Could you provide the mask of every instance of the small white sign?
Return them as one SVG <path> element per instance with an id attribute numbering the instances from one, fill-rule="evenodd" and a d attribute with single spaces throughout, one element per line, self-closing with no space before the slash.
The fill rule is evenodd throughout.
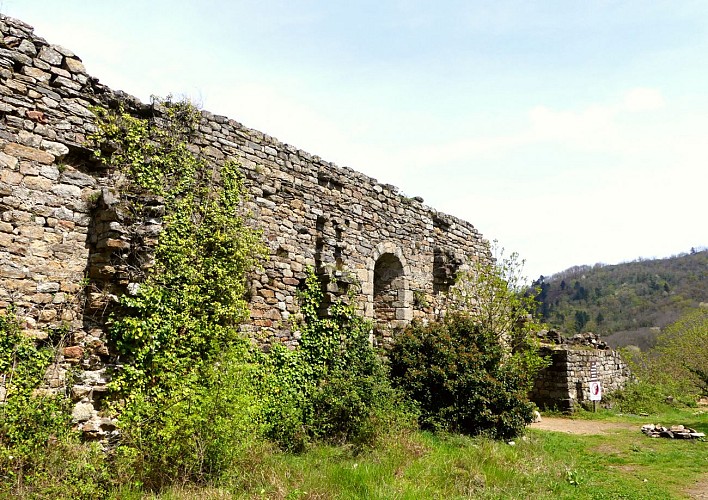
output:
<path id="1" fill-rule="evenodd" d="M 599 381 L 591 381 L 589 385 L 590 389 L 590 401 L 600 401 L 602 396 L 602 389 L 601 385 Z"/>

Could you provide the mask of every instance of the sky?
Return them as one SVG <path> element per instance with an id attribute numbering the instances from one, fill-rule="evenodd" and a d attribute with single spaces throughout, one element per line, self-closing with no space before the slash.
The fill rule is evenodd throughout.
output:
<path id="1" fill-rule="evenodd" d="M 612 264 L 643 258 L 666 257 L 708 245 L 708 1 L 561 1 L 273 0 L 98 0 L 0 0 L 0 12 L 35 26 L 35 33 L 78 54 L 90 74 L 115 90 L 121 89 L 146 101 L 153 95 L 186 97 L 212 113 L 224 115 L 341 166 L 347 166 L 400 188 L 407 196 L 421 196 L 429 206 L 471 222 L 488 239 L 525 259 L 524 274 L 532 278 L 551 275 L 575 265 Z"/>

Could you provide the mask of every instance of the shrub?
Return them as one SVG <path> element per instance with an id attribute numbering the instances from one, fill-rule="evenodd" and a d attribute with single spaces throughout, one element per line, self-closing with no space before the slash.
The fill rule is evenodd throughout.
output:
<path id="1" fill-rule="evenodd" d="M 669 410 L 671 405 L 667 403 L 667 397 L 671 395 L 671 391 L 668 388 L 656 383 L 651 383 L 640 381 L 635 381 L 628 384 L 622 389 L 607 395 L 606 401 L 612 405 L 613 410 L 622 413 L 637 414 L 646 413 L 653 414 L 663 412 Z"/>
<path id="2" fill-rule="evenodd" d="M 410 398 L 419 404 L 421 411 L 420 423 L 423 428 L 473 434 L 486 434 L 496 438 L 507 438 L 517 435 L 532 419 L 533 406 L 527 401 L 527 394 L 533 381 L 532 374 L 525 370 L 526 364 L 520 359 L 507 355 L 505 347 L 499 339 L 470 317 L 451 315 L 444 321 L 425 326 L 420 324 L 413 325 L 398 337 L 390 353 L 391 371 L 395 385 L 403 389 Z"/>
<path id="3" fill-rule="evenodd" d="M 276 345 L 263 362 L 268 374 L 264 382 L 269 399 L 266 411 L 267 435 L 285 449 L 302 450 L 310 440 L 319 440 L 337 444 L 352 443 L 363 446 L 371 443 L 379 431 L 377 424 L 385 419 L 394 420 L 400 417 L 405 420 L 406 411 L 389 383 L 385 368 L 368 340 L 372 326 L 357 314 L 353 305 L 341 301 L 331 306 L 327 317 L 320 316 L 323 294 L 321 286 L 313 270 L 309 268 L 304 287 L 299 296 L 302 319 L 297 326 L 301 334 L 300 346 L 292 351 Z"/>
<path id="4" fill-rule="evenodd" d="M 202 366 L 159 396 L 149 396 L 143 392 L 135 391 L 120 415 L 122 434 L 116 462 L 118 482 L 157 489 L 176 482 L 190 482 L 203 484 L 215 481 L 228 471 L 235 459 L 262 436 L 260 413 L 261 403 L 253 382 L 253 367 L 244 361 L 247 355 L 244 344 L 237 344 Z"/>
<path id="5" fill-rule="evenodd" d="M 531 421 L 533 408 L 526 398 L 537 372 L 548 363 L 538 355 L 538 345 L 531 334 L 540 326 L 530 318 L 530 312 L 536 308 L 532 298 L 520 294 L 518 273 L 520 268 L 515 256 L 492 264 L 479 263 L 470 271 L 460 275 L 453 291 L 448 310 L 454 311 L 442 321 L 424 325 L 416 322 L 397 338 L 390 353 L 391 373 L 395 386 L 400 388 L 421 407 L 420 423 L 423 427 L 472 434 L 486 434 L 496 438 L 507 438 L 516 435 Z"/>
<path id="6" fill-rule="evenodd" d="M 76 498 L 100 497 L 108 481 L 100 450 L 96 447 L 79 443 L 78 434 L 71 429 L 70 402 L 63 394 L 53 394 L 41 389 L 46 368 L 53 358 L 54 350 L 51 345 L 39 346 L 30 338 L 24 335 L 12 309 L 0 315 L 0 397 L 0 496 L 17 497 L 51 497 L 57 495 Z"/>

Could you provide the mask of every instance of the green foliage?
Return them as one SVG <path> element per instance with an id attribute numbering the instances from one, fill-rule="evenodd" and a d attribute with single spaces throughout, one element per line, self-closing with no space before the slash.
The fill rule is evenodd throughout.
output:
<path id="1" fill-rule="evenodd" d="M 533 380 L 533 365 L 531 352 L 510 354 L 494 332 L 488 329 L 471 317 L 457 314 L 448 316 L 445 321 L 424 326 L 420 324 L 413 325 L 398 337 L 390 353 L 392 376 L 395 384 L 419 405 L 421 410 L 420 424 L 425 428 L 472 434 L 486 434 L 496 438 L 507 438 L 517 435 L 532 418 L 533 407 L 526 399 Z"/>
<path id="2" fill-rule="evenodd" d="M 535 283 L 539 288 L 537 297 L 540 302 L 539 311 L 542 315 L 542 319 L 554 327 L 569 334 L 584 331 L 591 331 L 609 337 L 608 342 L 615 346 L 636 345 L 645 350 L 655 345 L 658 330 L 674 322 L 687 309 L 697 307 L 700 302 L 708 302 L 708 251 L 703 250 L 664 259 L 642 260 L 615 265 L 577 266 L 549 277 L 541 277 Z"/>
<path id="3" fill-rule="evenodd" d="M 673 391 L 668 387 L 653 381 L 644 381 L 638 380 L 628 384 L 622 389 L 609 394 L 604 398 L 612 405 L 613 411 L 637 415 L 645 413 L 652 415 L 666 411 L 672 406 L 667 401 L 667 397 L 671 396 Z"/>
<path id="4" fill-rule="evenodd" d="M 157 109 L 157 113 L 152 120 L 142 119 L 131 115 L 121 107 L 116 112 L 100 107 L 93 108 L 98 120 L 98 130 L 91 138 L 97 145 L 95 152 L 96 158 L 124 171 L 130 182 L 131 191 L 139 187 L 149 193 L 174 197 L 187 193 L 194 184 L 196 173 L 206 173 L 204 160 L 188 150 L 188 140 L 198 126 L 200 115 L 197 109 L 187 101 L 174 102 L 168 97 L 165 101 L 153 98 L 153 107 Z"/>
<path id="5" fill-rule="evenodd" d="M 18 321 L 15 316 L 14 309 L 10 308 L 7 312 L 0 312 L 0 369 L 1 385 L 6 391 L 4 399 L 0 397 L 0 401 L 26 397 L 39 385 L 43 378 L 44 371 L 51 360 L 52 354 L 51 349 L 43 349 L 38 347 L 32 339 L 23 335 Z"/>
<path id="6" fill-rule="evenodd" d="M 63 398 L 50 396 L 33 397 L 33 392 L 43 381 L 43 376 L 52 356 L 51 348 L 38 348 L 31 338 L 24 336 L 12 309 L 5 313 L 0 313 L 0 397 L 0 442 L 4 451 L 0 453 L 14 456 L 19 460 L 31 459 L 39 449 L 45 445 L 50 436 L 63 428 L 68 419 L 66 408 L 67 403 Z"/>
<path id="7" fill-rule="evenodd" d="M 254 367 L 243 360 L 248 357 L 242 344 L 214 357 L 210 363 L 200 363 L 199 370 L 176 382 L 172 389 L 158 396 L 149 397 L 145 392 L 135 391 L 120 414 L 122 441 L 117 453 L 116 472 L 119 484 L 133 484 L 151 489 L 164 487 L 177 481 L 204 484 L 217 480 L 230 469 L 232 462 L 261 437 L 261 403 L 253 382 Z"/>
<path id="8" fill-rule="evenodd" d="M 677 321 L 666 328 L 659 336 L 655 347 L 646 352 L 625 352 L 625 357 L 629 362 L 634 374 L 647 385 L 651 385 L 663 395 L 662 399 L 670 396 L 683 402 L 694 401 L 698 395 L 708 395 L 708 313 L 708 308 L 700 307 L 688 311 Z"/>
<path id="9" fill-rule="evenodd" d="M 658 356 L 658 368 L 663 370 L 674 379 L 679 379 L 684 383 L 687 390 L 699 392 L 704 395 L 708 395 L 708 307 L 700 307 L 686 313 L 677 321 L 665 329 L 658 339 L 656 349 Z"/>
<path id="10" fill-rule="evenodd" d="M 267 434 L 284 448 L 300 450 L 312 439 L 336 443 L 351 442 L 358 445 L 370 444 L 379 431 L 378 427 L 405 414 L 388 382 L 385 370 L 369 341 L 371 326 L 356 313 L 354 305 L 341 301 L 331 306 L 326 317 L 320 315 L 323 294 L 321 285 L 313 270 L 309 269 L 299 300 L 302 318 L 296 325 L 301 335 L 299 348 L 292 350 L 276 345 L 264 361 L 269 375 L 264 382 L 269 398 L 266 421 L 268 429 Z"/>
<path id="11" fill-rule="evenodd" d="M 319 445 L 301 454 L 275 453 L 264 450 L 238 464 L 236 480 L 217 489 L 190 490 L 177 486 L 167 498 L 181 499 L 204 498 L 224 498 L 449 499 L 473 498 L 478 499 L 666 499 L 700 495 L 706 460 L 705 444 L 694 440 L 649 439 L 638 431 L 650 419 L 622 416 L 612 421 L 617 427 L 610 432 L 593 435 L 582 435 L 532 429 L 512 446 L 506 442 L 477 437 L 422 432 L 394 433 L 381 447 L 356 453 L 346 447 Z M 708 413 L 696 415 L 694 410 L 660 416 L 660 423 L 682 422 L 704 432 L 708 430 Z"/>
<path id="12" fill-rule="evenodd" d="M 395 384 L 420 406 L 421 414 L 420 422 L 423 427 L 472 434 L 486 434 L 496 438 L 508 438 L 518 434 L 531 421 L 533 407 L 527 400 L 535 375 L 547 362 L 539 355 L 532 333 L 539 326 L 527 316 L 534 306 L 533 300 L 518 293 L 514 287 L 519 281 L 517 257 L 513 256 L 494 265 L 478 264 L 473 271 L 460 275 L 452 301 L 456 312 L 449 314 L 444 321 L 426 325 L 414 324 L 397 338 L 390 353 L 391 373 Z"/>
<path id="13" fill-rule="evenodd" d="M 121 169 L 126 174 L 129 190 L 165 201 L 164 227 L 154 252 L 154 267 L 135 295 L 121 296 L 121 311 L 110 320 L 110 336 L 123 364 L 114 374 L 110 387 L 121 398 L 115 410 L 119 412 L 123 439 L 118 455 L 127 479 L 156 488 L 174 480 L 206 481 L 218 477 L 233 455 L 258 428 L 257 403 L 248 355 L 248 342 L 238 333 L 238 324 L 248 317 L 246 276 L 266 254 L 258 233 L 248 225 L 241 206 L 245 191 L 236 163 L 226 162 L 217 170 L 189 149 L 187 141 L 197 122 L 199 114 L 188 103 L 155 102 L 160 114 L 151 121 L 136 118 L 121 110 L 116 113 L 98 109 L 97 153 L 104 161 Z M 142 207 L 135 201 L 131 212 L 140 215 Z"/>
<path id="14" fill-rule="evenodd" d="M 506 257 L 504 249 L 498 248 L 495 243 L 493 250 L 496 255 L 494 264 L 476 260 L 469 271 L 459 272 L 455 285 L 450 292 L 448 310 L 459 311 L 472 315 L 487 331 L 506 342 L 512 350 L 524 350 L 528 347 L 529 334 L 539 329 L 538 323 L 532 320 L 531 313 L 536 311 L 537 303 L 533 295 L 525 291 L 525 280 L 522 274 L 523 262 L 515 252 Z"/>
<path id="15" fill-rule="evenodd" d="M 0 314 L 0 495 L 20 496 L 25 494 L 42 497 L 50 497 L 57 492 L 77 498 L 84 496 L 98 496 L 105 484 L 105 468 L 100 464 L 98 451 L 78 443 L 78 436 L 70 428 L 70 400 L 61 394 L 55 395 L 41 389 L 47 367 L 53 358 L 54 350 L 51 346 L 39 347 L 34 340 L 24 335 L 12 309 Z"/>

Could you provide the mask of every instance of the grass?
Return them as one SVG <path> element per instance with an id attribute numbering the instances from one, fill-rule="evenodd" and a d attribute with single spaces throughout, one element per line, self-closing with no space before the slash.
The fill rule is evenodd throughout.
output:
<path id="1" fill-rule="evenodd" d="M 602 435 L 580 435 L 529 429 L 526 435 L 511 444 L 488 439 L 410 431 L 384 435 L 377 447 L 363 452 L 350 447 L 317 446 L 302 454 L 284 454 L 265 444 L 256 445 L 234 463 L 230 474 L 218 486 L 197 488 L 189 485 L 176 485 L 158 495 L 148 493 L 135 486 L 121 486 L 100 497 L 124 500 L 152 498 L 173 500 L 242 498 L 247 499 L 448 499 L 474 498 L 483 499 L 668 499 L 687 498 L 686 492 L 698 479 L 708 481 L 708 442 L 648 438 L 639 431 L 641 424 L 649 421 L 670 424 L 682 423 L 708 433 L 708 411 L 675 408 L 651 417 L 617 415 L 609 412 L 579 413 L 578 417 L 637 424 L 635 429 L 613 429 Z M 57 485 L 56 498 L 62 498 L 61 486 Z M 99 498 L 88 493 L 84 498 Z M 81 488 L 74 488 L 81 498 Z"/>
<path id="2" fill-rule="evenodd" d="M 359 453 L 351 448 L 320 446 L 300 455 L 284 454 L 267 449 L 255 450 L 239 464 L 235 464 L 233 476 L 219 488 L 192 489 L 178 486 L 158 497 L 164 499 L 213 498 L 322 499 L 449 499 L 464 498 L 497 499 L 663 499 L 686 498 L 685 492 L 699 478 L 704 478 L 708 467 L 708 443 L 704 441 L 650 439 L 639 432 L 641 423 L 657 419 L 601 413 L 581 416 L 637 424 L 636 430 L 618 429 L 602 435 L 575 435 L 531 429 L 513 445 L 487 439 L 413 432 L 389 436 L 377 449 Z M 708 430 L 708 413 L 697 413 L 695 409 L 679 410 L 660 416 L 666 423 L 684 423 L 704 431 Z M 113 499 L 150 498 L 138 491 L 124 489 L 113 494 Z"/>

